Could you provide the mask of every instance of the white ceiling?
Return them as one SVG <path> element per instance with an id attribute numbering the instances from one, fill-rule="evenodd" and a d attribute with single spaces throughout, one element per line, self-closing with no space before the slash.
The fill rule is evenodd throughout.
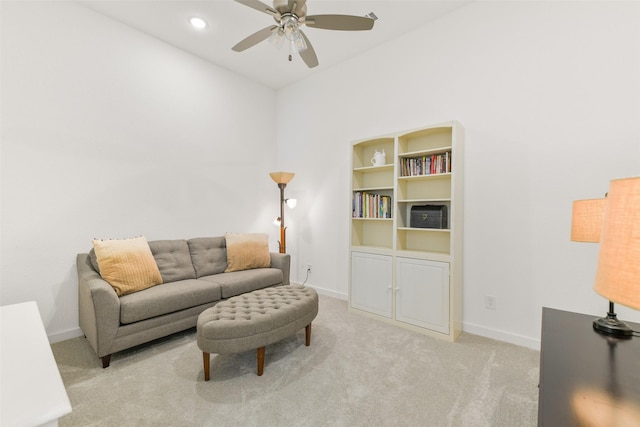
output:
<path id="1" fill-rule="evenodd" d="M 305 27 L 304 31 L 315 49 L 320 65 L 312 69 L 307 68 L 299 56 L 294 55 L 292 63 L 288 61 L 288 50 L 285 46 L 280 50 L 265 41 L 243 52 L 234 52 L 230 48 L 249 35 L 274 23 L 273 18 L 268 15 L 231 0 L 76 0 L 80 3 L 93 10 L 218 65 L 275 89 L 279 89 L 339 63 L 381 44 L 398 37 L 432 20 L 470 3 L 472 1 L 445 0 L 383 1 L 353 0 L 332 1 L 328 0 L 307 0 L 307 14 L 340 14 L 364 16 L 372 12 L 379 18 L 371 31 L 334 31 Z M 208 24 L 207 29 L 198 31 L 189 25 L 189 17 L 202 17 Z M 267 0 L 268 6 L 273 4 Z"/>

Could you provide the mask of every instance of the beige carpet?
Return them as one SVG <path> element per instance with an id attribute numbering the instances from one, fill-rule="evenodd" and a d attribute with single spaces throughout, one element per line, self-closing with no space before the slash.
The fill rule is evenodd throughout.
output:
<path id="1" fill-rule="evenodd" d="M 83 337 L 54 344 L 52 348 L 73 407 L 73 412 L 59 421 L 61 426 L 469 426 L 535 426 L 537 421 L 539 352 L 464 333 L 456 343 L 448 343 L 348 312 L 346 301 L 321 296 L 319 316 L 314 320 L 310 347 L 304 346 L 304 330 L 281 342 L 267 347 L 264 376 L 256 376 L 255 350 L 235 355 L 212 356 L 210 382 L 203 382 L 202 356 L 195 341 L 195 329 L 114 355 L 109 369 L 101 369 L 101 363 Z"/>

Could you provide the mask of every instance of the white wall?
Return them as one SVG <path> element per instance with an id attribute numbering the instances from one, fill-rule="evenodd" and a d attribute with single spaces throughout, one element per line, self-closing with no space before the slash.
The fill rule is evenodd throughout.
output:
<path id="1" fill-rule="evenodd" d="M 277 238 L 271 223 L 278 210 L 278 189 L 268 176 L 276 161 L 275 91 L 267 89 L 71 2 L 2 2 L 1 264 L 1 305 L 36 300 L 51 340 L 78 335 L 76 253 L 89 251 L 92 238 L 121 238 L 144 234 L 149 240 L 221 235 L 225 232 L 255 231 L 273 233 L 273 250 Z"/>
<path id="2" fill-rule="evenodd" d="M 149 239 L 184 238 L 235 231 L 264 231 L 277 238 L 270 223 L 277 209 L 277 190 L 266 173 L 277 168 L 297 172 L 286 193 L 300 200 L 297 209 L 287 212 L 288 250 L 293 255 L 293 280 L 304 281 L 303 264 L 314 264 L 308 283 L 345 299 L 348 291 L 349 143 L 354 140 L 453 119 L 461 121 L 467 132 L 467 163 L 465 213 L 464 327 L 467 331 L 535 347 L 539 335 L 541 306 L 603 315 L 607 303 L 592 290 L 598 246 L 569 242 L 571 200 L 603 196 L 611 178 L 640 174 L 640 10 L 638 2 L 479 2 L 429 24 L 408 36 L 382 46 L 279 92 L 275 93 L 71 2 L 1 2 L 1 79 L 2 87 L 0 304 L 36 300 L 52 340 L 78 335 L 75 254 L 89 249 L 92 237 L 125 237 L 143 234 Z M 640 322 L 639 313 L 618 306 L 619 317 Z M 497 311 L 484 309 L 484 295 L 496 296 Z"/>
<path id="3" fill-rule="evenodd" d="M 478 2 L 429 24 L 407 36 L 377 48 L 278 93 L 278 139 L 281 162 L 297 173 L 295 184 L 303 190 L 290 234 L 299 276 L 304 262 L 315 265 L 308 283 L 345 298 L 348 292 L 349 172 L 349 143 L 354 140 L 450 120 L 459 120 L 466 130 L 465 247 L 463 322 L 466 331 L 533 347 L 538 347 L 542 305 L 604 316 L 608 302 L 592 291 L 598 245 L 573 243 L 569 239 L 571 203 L 575 199 L 603 197 L 612 178 L 640 175 L 640 3 L 623 2 Z M 640 313 L 617 305 L 619 318 L 639 322 Z M 485 295 L 496 297 L 496 311 L 484 309 Z"/>

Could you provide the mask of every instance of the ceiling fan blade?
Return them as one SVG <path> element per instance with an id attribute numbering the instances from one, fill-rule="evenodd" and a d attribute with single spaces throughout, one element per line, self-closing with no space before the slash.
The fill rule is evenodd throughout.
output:
<path id="1" fill-rule="evenodd" d="M 300 35 L 301 34 L 307 46 L 305 50 L 299 53 L 300 56 L 309 68 L 313 68 L 319 65 L 319 63 L 314 49 L 311 43 L 304 33 L 304 32 L 300 31 Z"/>
<path id="2" fill-rule="evenodd" d="M 373 28 L 374 22 L 373 18 L 348 15 L 312 15 L 306 17 L 305 24 L 309 27 L 324 29 L 350 31 L 369 30 Z"/>
<path id="3" fill-rule="evenodd" d="M 243 51 L 257 44 L 270 37 L 271 33 L 275 29 L 279 27 L 275 25 L 272 25 L 256 32 L 247 37 L 232 47 L 232 50 L 239 52 Z"/>
<path id="4" fill-rule="evenodd" d="M 279 12 L 271 7 L 265 4 L 258 0 L 235 0 L 235 1 L 244 5 L 252 8 L 264 13 L 274 16 L 278 21 L 281 16 Z"/>

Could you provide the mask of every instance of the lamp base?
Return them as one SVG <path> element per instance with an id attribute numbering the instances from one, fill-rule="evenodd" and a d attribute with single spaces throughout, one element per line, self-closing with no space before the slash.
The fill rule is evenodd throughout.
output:
<path id="1" fill-rule="evenodd" d="M 616 314 L 609 312 L 607 317 L 600 318 L 593 321 L 593 328 L 598 332 L 603 334 L 610 335 L 618 337 L 632 337 L 633 331 L 625 322 L 618 320 Z"/>

